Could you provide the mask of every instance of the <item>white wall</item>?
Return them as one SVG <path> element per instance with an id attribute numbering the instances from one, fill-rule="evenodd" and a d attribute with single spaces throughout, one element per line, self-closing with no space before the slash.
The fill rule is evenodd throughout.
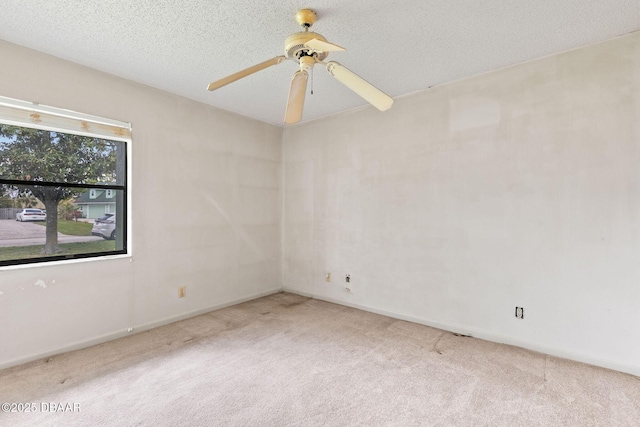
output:
<path id="1" fill-rule="evenodd" d="M 123 335 L 130 326 L 138 330 L 282 288 L 489 339 L 511 343 L 640 375 L 640 273 L 637 260 L 640 244 L 640 34 L 430 89 L 398 100 L 385 114 L 367 108 L 284 130 L 284 211 L 281 218 L 281 188 L 282 129 L 264 124 L 0 41 L 0 94 L 133 123 L 132 258 L 0 270 L 0 368 L 56 352 Z M 280 219 L 284 218 L 283 278 L 280 274 Z M 525 320 L 514 319 L 514 306 L 525 306 Z M 343 274 L 352 274 L 351 293 L 344 292 Z M 187 284 L 187 298 L 177 299 L 177 286 Z M 326 270 L 333 273 L 331 284 L 324 281 Z M 41 278 L 48 287 L 33 286 Z"/>
<path id="2" fill-rule="evenodd" d="M 139 330 L 223 305 L 279 290 L 281 286 L 280 268 L 280 246 L 282 129 L 249 119 L 0 41 L 0 55 L 4 64 L 0 69 L 0 95 L 130 122 L 133 127 L 131 242 L 133 246 L 133 258 L 0 270 L 0 368 L 49 354 L 126 334 L 129 327 Z M 187 285 L 187 298 L 178 299 L 178 285 Z M 43 279 L 46 289 L 33 285 Z"/>
<path id="3" fill-rule="evenodd" d="M 284 289 L 486 338 L 509 343 L 640 375 L 640 32 L 619 39 L 434 88 L 399 100 L 385 114 L 368 108 L 285 129 L 284 135 Z M 525 307 L 525 320 L 514 318 L 515 305 Z M 350 292 L 345 291 L 344 274 L 351 274 Z M 331 284 L 324 281 L 327 270 L 333 274 Z"/>

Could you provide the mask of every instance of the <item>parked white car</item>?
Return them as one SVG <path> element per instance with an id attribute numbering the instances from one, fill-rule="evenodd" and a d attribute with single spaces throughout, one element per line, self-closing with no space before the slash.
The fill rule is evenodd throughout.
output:
<path id="1" fill-rule="evenodd" d="M 16 220 L 21 222 L 26 221 L 46 221 L 46 213 L 40 209 L 30 208 L 25 208 L 16 214 Z"/>
<path id="2" fill-rule="evenodd" d="M 101 237 L 107 240 L 111 240 L 115 239 L 116 229 L 116 214 L 106 214 L 106 215 L 96 220 L 92 229 L 92 235 Z"/>

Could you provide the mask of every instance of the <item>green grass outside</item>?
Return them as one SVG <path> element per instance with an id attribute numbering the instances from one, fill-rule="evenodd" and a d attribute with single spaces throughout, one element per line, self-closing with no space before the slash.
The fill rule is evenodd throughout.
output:
<path id="1" fill-rule="evenodd" d="M 84 236 L 90 236 L 93 224 L 84 222 L 70 221 L 66 220 L 58 219 L 58 232 L 59 232 L 65 235 Z M 46 222 L 42 221 L 39 221 L 34 223 L 36 224 L 46 226 Z"/>
<path id="2" fill-rule="evenodd" d="M 100 241 L 88 242 L 66 243 L 58 245 L 62 251 L 48 256 L 60 256 L 84 253 L 90 253 L 114 251 L 116 242 L 112 240 L 104 240 Z M 45 257 L 41 252 L 44 245 L 34 245 L 30 246 L 0 247 L 0 261 Z"/>

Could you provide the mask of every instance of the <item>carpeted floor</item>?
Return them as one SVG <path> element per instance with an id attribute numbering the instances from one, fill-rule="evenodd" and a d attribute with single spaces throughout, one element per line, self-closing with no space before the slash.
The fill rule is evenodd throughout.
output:
<path id="1" fill-rule="evenodd" d="M 32 413 L 0 413 L 0 426 L 302 426 L 398 425 L 405 426 L 640 426 L 640 379 L 633 376 L 512 347 L 456 335 L 436 329 L 286 293 L 279 293 L 111 342 L 0 371 L 0 402 L 28 403 Z"/>

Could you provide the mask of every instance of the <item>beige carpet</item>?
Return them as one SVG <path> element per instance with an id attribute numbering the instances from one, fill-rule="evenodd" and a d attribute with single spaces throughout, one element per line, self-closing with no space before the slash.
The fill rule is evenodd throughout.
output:
<path id="1" fill-rule="evenodd" d="M 34 403 L 35 413 L 0 413 L 1 426 L 326 426 L 379 425 L 424 426 L 640 426 L 640 378 L 504 345 L 496 344 L 287 293 L 280 293 L 104 344 L 0 371 L 0 402 Z M 71 412 L 51 412 L 63 408 Z"/>

